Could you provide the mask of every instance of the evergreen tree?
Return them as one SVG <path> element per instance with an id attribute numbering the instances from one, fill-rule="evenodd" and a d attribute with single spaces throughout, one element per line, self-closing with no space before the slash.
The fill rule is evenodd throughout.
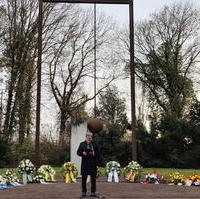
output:
<path id="1" fill-rule="evenodd" d="M 102 166 L 104 166 L 107 162 L 112 160 L 120 162 L 124 166 L 130 161 L 131 157 L 131 153 L 130 146 L 129 142 L 124 141 L 123 136 L 125 135 L 127 127 L 128 127 L 128 121 L 126 113 L 126 108 L 125 99 L 121 98 L 119 92 L 115 86 L 109 86 L 106 91 L 106 92 L 100 95 L 99 100 L 99 105 L 98 114 L 100 118 L 104 120 L 107 124 L 108 130 L 95 135 L 97 137 L 95 138 L 101 147 L 102 156 L 100 161 Z"/>

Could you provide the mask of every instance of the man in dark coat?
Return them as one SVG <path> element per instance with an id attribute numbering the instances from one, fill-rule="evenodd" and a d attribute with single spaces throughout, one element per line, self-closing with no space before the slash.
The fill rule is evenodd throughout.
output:
<path id="1" fill-rule="evenodd" d="M 85 141 L 80 143 L 79 147 L 76 154 L 82 157 L 81 167 L 82 183 L 82 197 L 86 197 L 87 190 L 86 183 L 88 175 L 92 176 L 91 177 L 91 197 L 97 197 L 96 194 L 96 184 L 97 166 L 97 158 L 99 155 L 99 149 L 97 145 L 97 144 L 92 141 L 92 133 L 88 132 L 87 132 Z"/>

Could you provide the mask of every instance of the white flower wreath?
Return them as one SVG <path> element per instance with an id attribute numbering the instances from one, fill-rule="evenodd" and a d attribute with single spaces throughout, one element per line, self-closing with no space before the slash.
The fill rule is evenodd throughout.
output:
<path id="1" fill-rule="evenodd" d="M 111 170 L 112 171 L 116 170 L 118 174 L 120 173 L 120 169 L 121 167 L 120 163 L 119 163 L 115 161 L 111 161 L 107 163 L 106 166 L 106 170 L 108 174 Z"/>

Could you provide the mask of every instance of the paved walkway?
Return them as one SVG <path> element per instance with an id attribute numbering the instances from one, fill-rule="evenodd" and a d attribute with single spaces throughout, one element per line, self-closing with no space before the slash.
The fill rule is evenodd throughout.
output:
<path id="1" fill-rule="evenodd" d="M 191 187 L 163 185 L 144 184 L 124 183 L 113 184 L 113 183 L 100 182 L 96 185 L 98 186 L 98 191 L 104 195 L 109 199 L 157 199 L 169 199 L 167 198 L 176 199 L 200 199 L 200 187 Z M 80 194 L 80 183 L 72 184 L 65 184 L 60 182 L 58 183 L 50 184 L 46 185 L 38 184 L 31 184 L 21 187 L 14 188 L 12 189 L 0 190 L 0 199 L 78 199 Z"/>

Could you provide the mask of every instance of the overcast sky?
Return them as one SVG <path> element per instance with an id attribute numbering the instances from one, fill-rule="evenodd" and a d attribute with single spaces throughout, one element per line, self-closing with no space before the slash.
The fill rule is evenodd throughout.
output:
<path id="1" fill-rule="evenodd" d="M 152 13 L 156 11 L 159 11 L 163 6 L 168 5 L 179 2 L 178 0 L 134 0 L 134 9 L 135 21 L 144 20 L 142 19 L 148 18 L 148 16 Z M 128 5 L 116 5 L 98 4 L 97 7 L 98 10 L 101 11 L 107 15 L 112 17 L 114 21 L 115 21 L 119 24 L 123 25 L 124 24 L 128 24 L 129 22 L 129 9 Z M 120 80 L 118 87 L 119 91 L 123 91 L 123 93 L 126 93 L 127 104 L 127 108 L 128 116 L 130 116 L 130 84 L 129 80 L 126 80 L 122 83 Z M 180 2 L 186 2 L 193 3 L 196 7 L 200 7 L 200 0 L 183 0 Z M 136 93 L 136 98 L 139 99 L 140 95 L 138 91 Z M 92 10 L 93 9 L 93 5 L 91 5 Z M 82 5 L 85 6 L 90 6 L 88 5 Z"/>
<path id="2" fill-rule="evenodd" d="M 135 4 L 135 20 L 141 20 L 145 18 L 148 18 L 148 15 L 155 11 L 157 11 L 165 5 L 166 5 L 177 2 L 179 1 L 175 0 L 134 0 Z M 103 12 L 107 15 L 112 17 L 118 24 L 128 24 L 129 22 L 128 17 L 129 19 L 129 10 L 127 5 L 99 5 L 98 3 L 97 8 L 98 10 Z M 49 115 L 48 106 L 49 110 L 53 108 L 51 107 L 56 107 L 55 102 L 54 102 L 49 106 L 43 101 L 42 112 L 43 112 L 42 116 L 42 120 L 41 124 L 45 126 L 48 123 L 50 127 L 51 125 L 55 119 L 53 119 L 52 121 L 52 116 L 55 118 L 57 112 L 53 111 Z M 121 92 L 123 89 L 123 93 L 125 93 L 125 97 L 127 102 L 127 113 L 130 120 L 130 84 L 129 80 L 125 80 L 122 84 L 122 82 L 119 83 L 118 88 Z M 199 6 L 200 6 L 200 0 L 192 0 L 188 2 L 191 2 Z M 84 4 L 83 7 L 86 6 L 86 7 L 91 6 L 93 9 L 93 5 Z M 140 94 L 139 95 L 138 89 L 136 93 L 136 97 L 137 99 Z M 47 109 L 43 108 L 45 103 L 47 105 Z M 89 103 L 93 105 L 93 101 Z M 49 120 L 49 118 L 51 114 L 51 118 Z M 186 0 L 181 1 L 186 2 Z M 121 88 L 120 86 L 121 83 Z"/>
<path id="3" fill-rule="evenodd" d="M 165 5 L 172 4 L 170 3 L 179 2 L 176 0 L 134 0 L 135 14 L 135 19 L 138 20 L 144 19 L 144 18 L 148 17 L 149 14 L 157 10 L 158 10 Z M 128 9 L 128 5 L 104 5 L 98 4 L 97 7 L 99 9 L 106 13 L 107 15 L 111 16 L 118 22 L 122 24 L 127 23 L 128 23 L 128 13 L 129 15 Z M 200 0 L 182 0 L 182 2 L 191 2 L 199 6 L 200 6 Z"/>

